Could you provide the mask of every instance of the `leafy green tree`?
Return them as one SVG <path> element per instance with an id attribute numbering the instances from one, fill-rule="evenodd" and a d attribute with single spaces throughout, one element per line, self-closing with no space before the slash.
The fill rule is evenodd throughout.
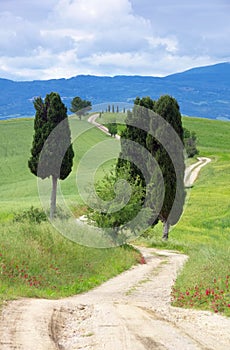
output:
<path id="1" fill-rule="evenodd" d="M 56 210 L 56 199 L 57 183 L 58 179 L 64 180 L 70 173 L 72 168 L 74 154 L 71 142 L 71 137 L 67 114 L 67 109 L 63 103 L 58 93 L 53 92 L 47 94 L 44 102 L 40 96 L 34 100 L 34 106 L 36 111 L 34 123 L 34 133 L 30 160 L 29 158 L 28 165 L 31 172 L 35 175 L 43 179 L 52 176 L 52 189 L 50 211 L 50 217 L 53 218 Z"/>
<path id="2" fill-rule="evenodd" d="M 115 123 L 109 123 L 108 126 L 108 132 L 109 132 L 111 136 L 115 137 L 115 136 L 117 133 L 118 127 L 117 129 L 117 124 Z"/>
<path id="3" fill-rule="evenodd" d="M 193 158 L 194 156 L 199 154 L 199 152 L 197 148 L 197 139 L 196 134 L 193 130 L 192 132 L 185 128 L 184 129 L 184 143 L 186 151 L 188 158 Z"/>
<path id="4" fill-rule="evenodd" d="M 150 110 L 154 110 L 155 101 L 153 100 L 148 96 L 147 97 L 139 98 L 141 97 L 136 97 L 135 101 L 134 99 L 134 104 L 137 105 L 144 107 Z"/>
<path id="5" fill-rule="evenodd" d="M 92 106 L 91 102 L 86 100 L 82 100 L 81 98 L 77 96 L 76 98 L 75 96 L 71 102 L 71 106 L 70 111 L 78 115 L 78 116 L 81 121 L 82 116 L 89 112 L 91 110 Z"/>
<path id="6" fill-rule="evenodd" d="M 137 178 L 130 184 L 131 190 L 127 192 L 127 185 L 125 192 L 123 186 L 119 187 L 119 180 L 125 180 L 129 176 L 128 172 L 128 168 L 124 168 L 121 177 L 117 176 L 116 171 L 111 171 L 95 184 L 96 191 L 99 197 L 100 198 L 91 197 L 91 204 L 87 215 L 89 219 L 96 223 L 97 226 L 104 229 L 108 229 L 106 231 L 111 237 L 114 242 L 121 244 L 125 243 L 127 238 L 126 234 L 130 235 L 130 231 L 132 235 L 138 234 L 134 232 L 144 225 L 148 218 L 148 212 L 144 212 L 143 215 L 138 217 L 138 222 L 132 223 L 132 219 L 134 219 L 140 211 L 142 207 L 143 188 Z M 103 200 L 107 207 L 100 208 L 100 200 Z M 116 196 L 114 190 L 116 187 Z M 98 209 L 91 209 L 96 208 Z"/>

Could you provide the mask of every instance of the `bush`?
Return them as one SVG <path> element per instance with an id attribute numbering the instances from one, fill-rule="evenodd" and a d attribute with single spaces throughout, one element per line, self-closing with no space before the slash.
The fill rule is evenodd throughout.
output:
<path id="1" fill-rule="evenodd" d="M 187 154 L 188 158 L 193 158 L 194 156 L 199 154 L 199 152 L 196 145 L 197 138 L 195 132 L 190 132 L 188 129 L 184 128 L 184 144 Z"/>
<path id="2" fill-rule="evenodd" d="M 17 222 L 29 221 L 31 223 L 39 223 L 49 220 L 47 219 L 47 215 L 44 211 L 44 210 L 38 208 L 34 208 L 32 205 L 31 208 L 15 214 L 14 217 L 14 221 Z"/>

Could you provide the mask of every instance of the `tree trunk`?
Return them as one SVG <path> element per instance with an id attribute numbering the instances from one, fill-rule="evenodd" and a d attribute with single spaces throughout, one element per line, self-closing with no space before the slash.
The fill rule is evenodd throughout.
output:
<path id="1" fill-rule="evenodd" d="M 164 240 L 168 240 L 168 237 L 170 225 L 168 222 L 169 221 L 163 221 L 163 234 L 162 239 Z"/>
<path id="2" fill-rule="evenodd" d="M 50 214 L 50 219 L 52 220 L 54 217 L 54 215 L 56 211 L 56 201 L 57 185 L 57 178 L 54 176 L 52 176 L 52 190 L 51 197 Z"/>

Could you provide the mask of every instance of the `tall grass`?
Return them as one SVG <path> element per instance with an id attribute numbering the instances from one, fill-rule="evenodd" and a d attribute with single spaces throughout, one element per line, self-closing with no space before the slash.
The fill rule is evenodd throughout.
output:
<path id="1" fill-rule="evenodd" d="M 96 249 L 84 247 L 71 242 L 60 235 L 47 221 L 39 225 L 25 221 L 14 223 L 1 223 L 0 247 L 0 302 L 7 299 L 16 298 L 20 296 L 27 296 L 53 298 L 68 296 L 85 291 L 97 285 L 123 271 L 127 269 L 139 261 L 139 255 L 135 250 L 128 246 L 121 247 L 110 249 Z"/>

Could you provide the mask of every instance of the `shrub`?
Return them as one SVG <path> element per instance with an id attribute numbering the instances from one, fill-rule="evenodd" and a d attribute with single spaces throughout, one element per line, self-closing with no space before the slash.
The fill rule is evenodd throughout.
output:
<path id="1" fill-rule="evenodd" d="M 32 206 L 31 205 L 30 209 L 25 210 L 14 215 L 14 221 L 17 222 L 28 221 L 32 223 L 38 223 L 38 224 L 44 221 L 47 221 L 47 215 L 43 210 L 39 208 L 35 208 Z"/>

